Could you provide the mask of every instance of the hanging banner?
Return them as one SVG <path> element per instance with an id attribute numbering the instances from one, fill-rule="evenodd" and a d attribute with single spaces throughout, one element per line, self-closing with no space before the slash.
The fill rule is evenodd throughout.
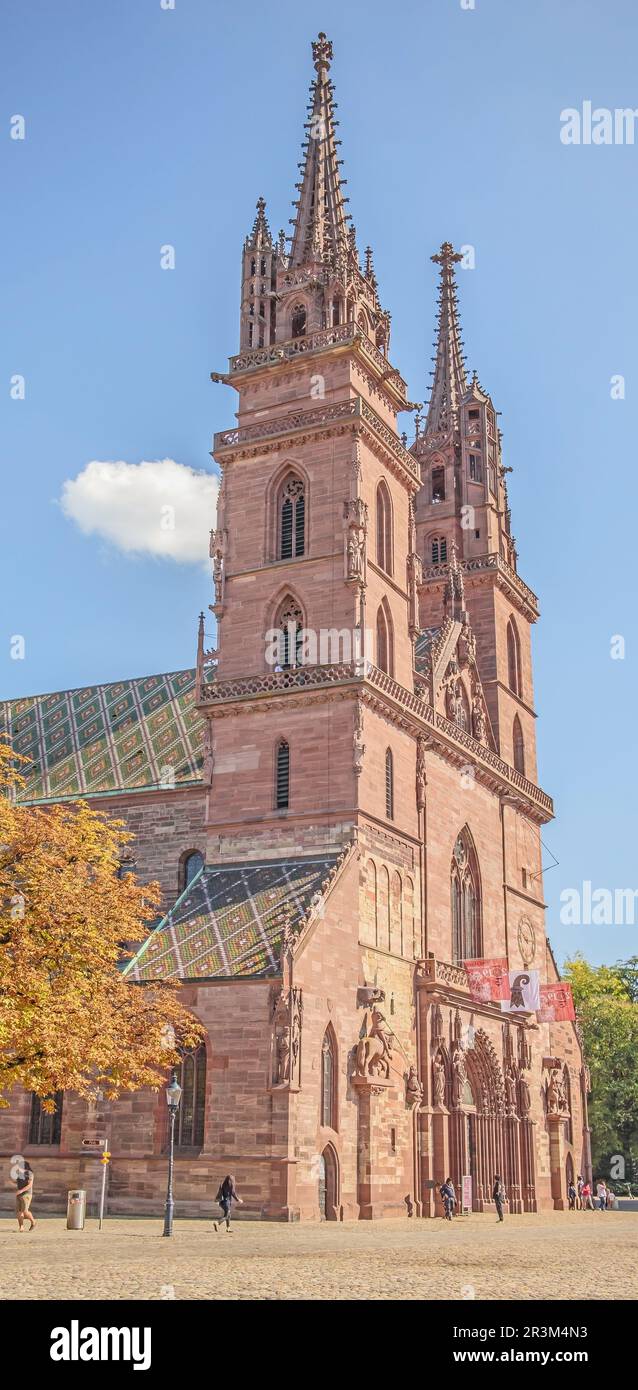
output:
<path id="1" fill-rule="evenodd" d="M 463 1175 L 461 1188 L 462 1194 L 462 1214 L 472 1213 L 472 1175 Z"/>
<path id="2" fill-rule="evenodd" d="M 540 1022 L 575 1021 L 575 1013 L 571 985 L 565 981 L 553 984 L 540 984 L 540 1006 L 537 1010 L 537 1017 Z"/>
<path id="3" fill-rule="evenodd" d="M 539 972 L 534 970 L 509 971 L 510 999 L 502 1001 L 501 1006 L 502 1011 L 517 1013 L 537 1011 L 540 1007 L 540 981 Z"/>
<path id="4" fill-rule="evenodd" d="M 464 960 L 464 966 L 467 974 L 472 1000 L 477 1003 L 509 999 L 510 993 L 508 962 L 506 958 L 484 959 Z"/>

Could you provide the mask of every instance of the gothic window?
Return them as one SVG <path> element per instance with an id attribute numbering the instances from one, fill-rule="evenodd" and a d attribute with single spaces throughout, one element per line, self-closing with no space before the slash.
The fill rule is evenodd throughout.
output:
<path id="1" fill-rule="evenodd" d="M 180 880 L 181 878 L 180 890 L 183 891 L 188 888 L 195 877 L 204 865 L 204 855 L 198 850 L 188 851 L 182 858 Z"/>
<path id="2" fill-rule="evenodd" d="M 378 610 L 376 627 L 377 631 L 377 659 L 376 663 L 379 669 L 390 676 L 394 676 L 393 632 L 389 609 L 384 599 Z"/>
<path id="3" fill-rule="evenodd" d="M 364 313 L 360 312 L 357 319 L 357 325 L 367 336 L 368 329 L 368 325 L 366 317 Z"/>
<path id="4" fill-rule="evenodd" d="M 333 1031 L 330 1027 L 325 1032 L 322 1045 L 321 1068 L 321 1126 L 337 1130 L 336 1100 L 336 1089 L 337 1069 L 336 1042 Z"/>
<path id="5" fill-rule="evenodd" d="M 290 752 L 289 745 L 284 739 L 278 743 L 276 750 L 275 789 L 275 801 L 276 809 L 289 809 L 290 762 Z"/>
<path id="6" fill-rule="evenodd" d="M 259 329 L 259 341 L 258 346 L 263 348 L 265 339 L 264 336 L 264 328 L 262 324 Z"/>
<path id="7" fill-rule="evenodd" d="M 525 756 L 523 735 L 519 717 L 515 716 L 513 727 L 513 750 L 514 768 L 523 775 L 525 775 Z"/>
<path id="8" fill-rule="evenodd" d="M 40 1097 L 32 1092 L 28 1137 L 28 1144 L 33 1145 L 60 1145 L 63 1093 L 59 1091 L 51 1098 L 55 1104 L 55 1109 L 53 1113 L 49 1113 L 43 1109 L 43 1102 Z"/>
<path id="9" fill-rule="evenodd" d="M 303 336 L 306 331 L 307 313 L 304 305 L 298 305 L 293 308 L 291 324 L 291 337 L 295 338 Z"/>
<path id="10" fill-rule="evenodd" d="M 478 453 L 471 452 L 469 456 L 469 473 L 470 479 L 481 483 L 483 479 L 482 458 Z"/>
<path id="11" fill-rule="evenodd" d="M 385 789 L 386 815 L 388 819 L 394 819 L 394 789 L 393 766 L 393 757 L 391 749 L 387 748 L 385 758 Z"/>
<path id="12" fill-rule="evenodd" d="M 119 864 L 116 873 L 117 879 L 123 879 L 127 876 L 136 872 L 136 864 L 133 858 L 129 855 L 122 859 Z"/>
<path id="13" fill-rule="evenodd" d="M 432 485 L 432 502 L 437 503 L 445 500 L 445 470 L 442 466 L 432 469 L 432 475 L 431 479 Z"/>
<path id="14" fill-rule="evenodd" d="M 254 257 L 252 257 L 250 265 L 250 273 L 251 277 L 254 277 L 256 273 L 256 261 Z"/>
<path id="15" fill-rule="evenodd" d="M 178 1070 L 178 1080 L 182 1090 L 181 1100 L 177 1112 L 175 1123 L 175 1145 L 180 1148 L 201 1148 L 204 1140 L 204 1131 L 206 1088 L 206 1047 L 202 1043 L 196 1050 L 185 1053 L 182 1058 L 181 1066 Z"/>
<path id="16" fill-rule="evenodd" d="M 522 692 L 520 647 L 520 643 L 517 629 L 513 619 L 509 619 L 507 630 L 507 650 L 508 672 L 508 683 L 511 690 L 520 697 Z"/>
<path id="17" fill-rule="evenodd" d="M 265 276 L 266 272 L 266 261 L 265 257 L 262 257 L 260 263 L 260 275 Z"/>
<path id="18" fill-rule="evenodd" d="M 262 319 L 265 317 L 264 304 L 263 302 L 260 302 L 259 308 L 259 312 L 260 316 Z"/>
<path id="19" fill-rule="evenodd" d="M 275 625 L 278 636 L 279 658 L 277 665 L 285 670 L 302 664 L 303 626 L 303 615 L 295 599 L 290 594 L 283 602 L 280 607 Z"/>
<path id="20" fill-rule="evenodd" d="M 340 322 L 340 302 L 338 299 L 334 299 L 332 306 L 332 326 L 338 326 Z"/>
<path id="21" fill-rule="evenodd" d="M 253 325 L 252 321 L 249 325 L 249 332 L 248 336 L 249 340 L 249 347 L 253 347 Z"/>
<path id="22" fill-rule="evenodd" d="M 481 903 L 478 867 L 472 842 L 468 831 L 464 830 L 457 838 L 453 851 L 451 871 L 452 946 L 453 962 L 481 958 Z"/>
<path id="23" fill-rule="evenodd" d="M 279 495 L 279 525 L 280 529 L 279 546 L 279 559 L 297 558 L 305 553 L 305 491 L 303 481 L 292 474 L 285 479 Z"/>
<path id="24" fill-rule="evenodd" d="M 433 564 L 444 563 L 447 561 L 447 541 L 445 537 L 437 537 L 432 540 L 431 545 L 431 556 Z"/>
<path id="25" fill-rule="evenodd" d="M 393 572 L 393 545 L 392 506 L 390 494 L 385 482 L 381 481 L 377 487 L 376 500 L 377 535 L 377 562 L 382 569 L 391 576 Z"/>

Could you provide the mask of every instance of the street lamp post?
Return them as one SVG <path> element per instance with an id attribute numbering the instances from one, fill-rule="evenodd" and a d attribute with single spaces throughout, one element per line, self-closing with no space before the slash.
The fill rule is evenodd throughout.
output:
<path id="1" fill-rule="evenodd" d="M 172 1236 L 174 1202 L 173 1197 L 174 1136 L 175 1121 L 181 1097 L 181 1088 L 178 1083 L 176 1069 L 172 1070 L 170 1085 L 166 1089 L 166 1096 L 169 1114 L 169 1159 L 167 1193 L 165 1204 L 165 1210 L 163 1236 Z"/>

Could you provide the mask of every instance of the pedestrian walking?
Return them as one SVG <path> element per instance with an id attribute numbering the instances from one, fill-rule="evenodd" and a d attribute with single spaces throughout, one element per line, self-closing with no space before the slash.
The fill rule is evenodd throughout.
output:
<path id="1" fill-rule="evenodd" d="M 222 1211 L 222 1218 L 213 1221 L 213 1226 L 216 1233 L 225 1219 L 227 1233 L 232 1234 L 230 1227 L 231 1221 L 232 1201 L 243 1204 L 243 1199 L 237 1194 L 234 1176 L 228 1174 L 221 1183 L 217 1193 L 216 1199 Z"/>
<path id="2" fill-rule="evenodd" d="M 612 1210 L 614 1207 L 615 1195 L 610 1186 L 608 1184 L 607 1189 L 607 1198 L 606 1200 L 607 1210 Z"/>
<path id="3" fill-rule="evenodd" d="M 504 1204 L 507 1199 L 500 1175 L 495 1175 L 492 1196 L 495 1203 L 499 1222 L 504 1221 Z"/>
<path id="4" fill-rule="evenodd" d="M 576 1209 L 581 1210 L 583 1205 L 582 1197 L 584 1182 L 582 1175 L 577 1175 L 577 1188 Z"/>
<path id="5" fill-rule="evenodd" d="M 597 1181 L 596 1194 L 599 1205 L 599 1210 L 603 1211 L 606 1210 L 607 1200 L 607 1188 L 604 1180 Z"/>
<path id="6" fill-rule="evenodd" d="M 32 1231 L 36 1223 L 30 1208 L 33 1194 L 34 1174 L 29 1162 L 24 1160 L 23 1166 L 18 1172 L 16 1179 L 16 1210 L 19 1232 L 22 1232 L 25 1218 L 30 1222 L 29 1230 Z"/>
<path id="7" fill-rule="evenodd" d="M 592 1197 L 591 1187 L 589 1183 L 585 1182 L 582 1189 L 582 1198 L 583 1210 L 594 1210 L 594 1207 Z"/>
<path id="8" fill-rule="evenodd" d="M 443 1200 L 445 1217 L 446 1220 L 450 1220 L 454 1214 L 454 1210 L 456 1199 L 454 1186 L 449 1176 L 441 1186 L 440 1190 L 440 1194 Z"/>
<path id="9" fill-rule="evenodd" d="M 576 1210 L 577 1192 L 576 1186 L 571 1180 L 568 1186 L 568 1198 L 569 1210 Z"/>

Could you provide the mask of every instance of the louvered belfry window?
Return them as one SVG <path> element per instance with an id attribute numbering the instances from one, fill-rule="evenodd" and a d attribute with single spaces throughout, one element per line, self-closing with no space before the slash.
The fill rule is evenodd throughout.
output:
<path id="1" fill-rule="evenodd" d="M 287 809 L 289 805 L 290 761 L 290 752 L 288 743 L 284 739 L 277 745 L 276 760 L 276 785 L 275 789 L 276 809 Z"/>
<path id="2" fill-rule="evenodd" d="M 389 820 L 394 818 L 394 792 L 393 769 L 393 757 L 391 749 L 387 748 L 385 758 L 385 782 L 386 804 L 386 814 Z"/>
<path id="3" fill-rule="evenodd" d="M 290 477 L 285 483 L 282 490 L 280 508 L 280 559 L 297 558 L 305 553 L 305 494 L 303 482 L 295 477 Z"/>

